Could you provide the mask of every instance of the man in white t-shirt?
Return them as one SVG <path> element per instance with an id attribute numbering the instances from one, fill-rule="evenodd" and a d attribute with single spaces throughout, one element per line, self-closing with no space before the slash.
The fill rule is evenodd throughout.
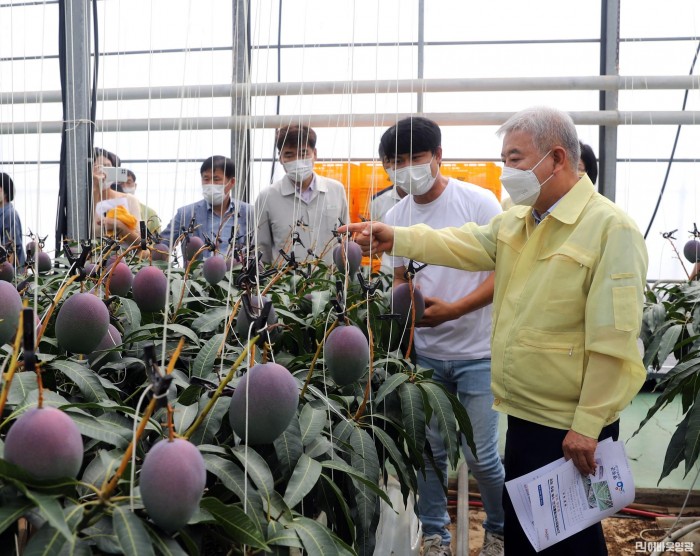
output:
<path id="1" fill-rule="evenodd" d="M 433 379 L 458 396 L 467 411 L 472 425 L 478 461 L 464 442 L 463 451 L 469 467 L 477 481 L 486 513 L 484 545 L 480 554 L 486 556 L 503 554 L 503 522 L 502 493 L 505 473 L 498 453 L 498 415 L 492 408 L 493 398 L 490 388 L 490 351 L 491 307 L 494 279 L 490 272 L 472 272 L 430 265 L 415 273 L 414 282 L 425 298 L 426 310 L 414 334 L 416 361 L 421 367 L 434 369 Z M 494 194 L 481 187 L 443 176 L 440 172 L 442 153 L 440 128 L 433 121 L 420 117 L 403 119 L 385 132 L 380 141 L 379 154 L 393 184 L 408 194 L 386 214 L 385 222 L 391 225 L 406 226 L 423 223 L 435 228 L 460 226 L 469 221 L 484 225 L 502 210 Z M 418 511 L 423 530 L 423 555 L 451 555 L 446 493 L 437 474 L 430 463 L 426 461 L 426 477 L 419 476 Z M 440 466 L 445 483 L 447 479 L 447 456 L 436 422 L 431 422 L 427 434 L 436 465 Z M 405 274 L 409 260 L 392 256 L 395 286 L 406 280 Z"/>

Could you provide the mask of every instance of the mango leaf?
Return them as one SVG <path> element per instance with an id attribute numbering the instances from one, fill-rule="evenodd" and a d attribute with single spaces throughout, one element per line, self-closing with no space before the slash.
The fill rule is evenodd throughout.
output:
<path id="1" fill-rule="evenodd" d="M 354 542 L 355 534 L 355 525 L 351 516 L 351 512 L 347 502 L 345 494 L 340 489 L 334 481 L 329 476 L 322 472 L 321 477 L 325 486 L 330 489 L 335 496 L 339 506 L 340 506 L 342 513 L 349 531 L 352 537 L 352 541 Z"/>
<path id="2" fill-rule="evenodd" d="M 284 546 L 289 547 L 302 548 L 302 544 L 293 528 L 285 526 L 277 521 L 271 520 L 267 525 L 267 544 L 271 546 Z"/>
<path id="3" fill-rule="evenodd" d="M 7 401 L 7 405 L 14 406 L 20 403 L 26 398 L 30 391 L 34 391 L 38 389 L 36 373 L 32 372 L 25 371 L 15 373 L 9 391 Z"/>
<path id="4" fill-rule="evenodd" d="M 74 414 L 70 416 L 77 426 L 81 434 L 90 438 L 108 443 L 118 448 L 124 448 L 128 445 L 132 433 L 131 429 L 119 426 L 113 423 L 95 418 L 95 417 Z"/>
<path id="5" fill-rule="evenodd" d="M 687 414 L 676 429 L 670 440 L 665 456 L 661 475 L 657 485 L 676 468 L 684 458 L 685 452 L 685 441 L 687 434 L 690 414 Z"/>
<path id="6" fill-rule="evenodd" d="M 121 550 L 114 531 L 112 516 L 104 516 L 89 527 L 83 530 L 86 540 L 94 543 L 100 551 L 109 554 L 119 554 Z"/>
<path id="7" fill-rule="evenodd" d="M 354 428 L 350 437 L 351 452 L 350 457 L 352 467 L 360 471 L 374 484 L 379 484 L 379 463 L 375 445 L 372 439 L 364 429 Z M 373 547 L 374 539 L 370 532 L 374 517 L 378 509 L 376 489 L 372 489 L 364 483 L 353 481 L 356 491 L 355 506 L 360 527 L 356 542 L 363 544 L 364 551 L 369 552 Z"/>
<path id="8" fill-rule="evenodd" d="M 32 508 L 34 505 L 29 502 L 19 499 L 10 502 L 4 501 L 2 505 L 0 505 L 0 534 L 4 531 Z"/>
<path id="9" fill-rule="evenodd" d="M 27 489 L 25 485 L 15 482 L 13 483 L 19 488 L 25 496 L 35 504 L 46 519 L 48 525 L 54 529 L 68 541 L 72 543 L 73 535 L 67 524 L 63 511 L 57 497 L 42 494 L 33 490 Z"/>
<path id="10" fill-rule="evenodd" d="M 374 400 L 375 405 L 379 405 L 387 395 L 391 393 L 408 379 L 408 375 L 401 373 L 395 373 L 397 374 L 388 375 L 386 379 L 382 384 L 378 390 Z"/>
<path id="11" fill-rule="evenodd" d="M 244 473 L 238 465 L 226 459 L 209 453 L 203 453 L 206 469 L 211 473 L 221 480 L 222 484 L 232 492 L 242 501 L 246 500 L 246 496 L 251 497 L 255 491 L 252 486 L 248 481 Z"/>
<path id="12" fill-rule="evenodd" d="M 659 363 L 662 364 L 673 351 L 685 325 L 677 324 L 672 326 L 663 334 L 657 355 Z"/>
<path id="13" fill-rule="evenodd" d="M 86 366 L 73 361 L 65 360 L 55 360 L 47 366 L 60 372 L 70 379 L 79 389 L 87 401 L 94 402 L 98 402 L 107 397 L 107 395 L 95 372 L 87 368 Z"/>
<path id="14" fill-rule="evenodd" d="M 176 430 L 179 434 L 183 434 L 194 422 L 199 411 L 199 407 L 197 403 L 192 404 L 188 406 L 184 406 L 177 402 L 173 404 L 174 415 L 173 418 L 173 424 Z"/>
<path id="15" fill-rule="evenodd" d="M 264 500 L 271 500 L 274 489 L 274 479 L 267 463 L 257 452 L 250 448 L 245 446 L 238 446 L 232 449 L 233 454 L 239 461 L 257 488 Z"/>
<path id="16" fill-rule="evenodd" d="M 146 524 L 148 533 L 153 545 L 161 556 L 188 556 L 187 552 L 179 545 L 175 539 L 169 538 L 163 538 L 159 532 L 154 530 L 149 524 Z"/>
<path id="17" fill-rule="evenodd" d="M 273 443 L 277 457 L 285 473 L 290 473 L 302 454 L 303 450 L 299 420 L 295 414 L 287 428 Z"/>
<path id="18" fill-rule="evenodd" d="M 28 410 L 38 406 L 38 390 L 30 390 L 27 395 L 14 409 L 8 420 L 14 419 Z M 58 394 L 52 391 L 44 389 L 42 393 L 43 405 L 59 408 L 68 404 L 67 400 Z"/>
<path id="19" fill-rule="evenodd" d="M 685 438 L 685 449 L 684 453 L 685 459 L 685 477 L 690 472 L 697 460 L 700 449 L 700 391 L 698 391 L 693 405 L 688 412 L 688 425 Z"/>
<path id="20" fill-rule="evenodd" d="M 460 445 L 458 441 L 457 429 L 457 425 L 452 406 L 444 389 L 437 384 L 429 382 L 420 382 L 419 386 L 423 391 L 427 397 L 438 425 L 438 429 L 443 440 L 446 452 L 453 467 L 456 468 L 460 455 Z"/>
<path id="21" fill-rule="evenodd" d="M 64 536 L 47 522 L 37 531 L 31 537 L 24 551 L 22 552 L 23 556 L 57 556 L 65 552 L 65 548 L 74 548 L 78 539 L 74 537 L 70 543 Z M 84 506 L 68 506 L 64 511 L 66 521 L 71 531 L 75 529 L 79 524 L 84 514 Z M 70 553 L 75 553 L 71 549 Z"/>
<path id="22" fill-rule="evenodd" d="M 98 450 L 97 454 L 87 466 L 81 477 L 81 483 L 85 483 L 100 488 L 105 480 L 113 474 L 119 466 L 123 452 L 122 450 L 113 450 L 109 452 L 105 450 Z M 93 491 L 93 490 L 82 484 L 78 486 L 79 495 L 84 496 Z"/>
<path id="23" fill-rule="evenodd" d="M 643 361 L 645 368 L 649 368 L 653 363 L 658 353 L 661 344 L 667 329 L 675 324 L 670 320 L 662 325 L 655 331 L 651 342 L 645 351 Z M 663 363 L 663 361 L 659 361 L 659 365 Z"/>
<path id="24" fill-rule="evenodd" d="M 126 506 L 116 506 L 113 511 L 113 523 L 116 536 L 124 554 L 144 556 L 155 556 L 151 542 L 147 531 L 142 520 L 132 512 Z"/>
<path id="25" fill-rule="evenodd" d="M 233 307 L 227 307 L 223 306 L 208 310 L 196 318 L 192 323 L 192 328 L 201 333 L 208 333 L 213 331 L 225 324 L 226 320 L 231 312 Z"/>
<path id="26" fill-rule="evenodd" d="M 209 512 L 215 519 L 217 523 L 224 528 L 228 536 L 239 543 L 264 550 L 268 550 L 269 548 L 262 533 L 251 520 L 242 509 L 235 505 L 226 505 L 216 498 L 204 498 L 201 502 L 201 506 Z"/>
<path id="27" fill-rule="evenodd" d="M 327 419 L 327 413 L 324 411 L 317 410 L 307 404 L 303 406 L 303 407 L 300 413 L 299 420 L 301 435 L 301 439 L 304 446 L 306 446 L 320 435 L 326 425 Z"/>
<path id="28" fill-rule="evenodd" d="M 345 473 L 350 476 L 353 481 L 361 483 L 369 488 L 373 493 L 377 495 L 390 505 L 392 504 L 386 493 L 378 486 L 377 482 L 373 482 L 365 475 L 343 460 L 339 459 L 321 461 L 322 468 Z"/>
<path id="29" fill-rule="evenodd" d="M 124 336 L 128 336 L 141 326 L 141 313 L 136 302 L 130 299 L 120 298 L 120 305 L 116 315 L 124 329 Z"/>
<path id="30" fill-rule="evenodd" d="M 303 517 L 299 517 L 293 521 L 292 525 L 300 538 L 305 549 L 310 556 L 336 556 L 338 554 L 334 540 L 329 530 L 319 523 L 311 519 Z"/>
<path id="31" fill-rule="evenodd" d="M 380 427 L 375 425 L 373 428 L 373 433 L 380 442 L 386 451 L 398 474 L 401 479 L 400 483 L 404 488 L 404 485 L 409 486 L 413 491 L 417 491 L 417 481 L 415 473 L 409 470 L 403 455 L 393 439 L 383 430 Z"/>
<path id="32" fill-rule="evenodd" d="M 410 447 L 417 453 L 422 453 L 425 445 L 425 436 L 426 418 L 422 394 L 416 385 L 411 383 L 404 383 L 399 386 L 399 395 L 401 403 L 402 419 L 409 442 Z"/>
<path id="33" fill-rule="evenodd" d="M 199 444 L 210 443 L 220 428 L 223 418 L 228 412 L 230 404 L 230 399 L 225 397 L 221 397 L 216 400 L 214 405 L 202 422 L 197 430 L 191 435 L 190 439 L 195 445 Z M 206 395 L 199 399 L 199 412 L 201 412 L 210 400 Z"/>
<path id="34" fill-rule="evenodd" d="M 298 505 L 316 484 L 323 468 L 320 463 L 310 458 L 304 454 L 302 454 L 287 485 L 284 497 L 286 503 L 291 509 Z"/>
<path id="35" fill-rule="evenodd" d="M 213 372 L 217 354 L 223 340 L 223 334 L 217 334 L 207 341 L 198 352 L 192 364 L 192 376 L 200 377 L 205 377 Z"/>

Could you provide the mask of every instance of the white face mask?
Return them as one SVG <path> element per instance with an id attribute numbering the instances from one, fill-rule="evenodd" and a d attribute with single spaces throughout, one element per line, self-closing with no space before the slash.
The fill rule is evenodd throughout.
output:
<path id="1" fill-rule="evenodd" d="M 306 158 L 304 159 L 299 159 L 283 163 L 283 166 L 287 175 L 293 182 L 298 183 L 302 182 L 312 175 L 314 163 L 313 158 Z"/>
<path id="2" fill-rule="evenodd" d="M 433 158 L 429 163 L 419 165 L 407 166 L 399 169 L 387 168 L 386 170 L 391 182 L 408 194 L 415 195 L 423 195 L 429 192 L 432 188 L 436 180 L 437 176 L 433 176 L 431 166 Z"/>
<path id="3" fill-rule="evenodd" d="M 225 188 L 225 184 L 211 184 L 207 185 L 202 185 L 202 193 L 203 197 L 210 205 L 217 206 L 221 206 L 224 202 L 226 198 Z"/>
<path id="4" fill-rule="evenodd" d="M 131 187 L 127 188 L 128 187 L 122 187 L 122 192 L 128 194 L 133 194 L 135 191 L 135 187 Z"/>
<path id="5" fill-rule="evenodd" d="M 505 166 L 502 170 L 502 174 L 500 178 L 501 183 L 510 196 L 514 204 L 518 205 L 531 206 L 536 202 L 540 194 L 542 186 L 553 177 L 553 173 L 544 182 L 540 183 L 533 170 L 551 153 L 551 150 L 542 157 L 532 169 L 528 170 L 523 170 Z"/>

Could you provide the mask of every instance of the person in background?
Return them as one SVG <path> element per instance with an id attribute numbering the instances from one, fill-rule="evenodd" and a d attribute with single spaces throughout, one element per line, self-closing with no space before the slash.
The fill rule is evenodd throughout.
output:
<path id="1" fill-rule="evenodd" d="M 107 235 L 119 238 L 121 243 L 125 245 L 130 245 L 140 240 L 139 220 L 141 220 L 140 205 L 137 199 L 132 195 L 121 193 L 110 188 L 104 168 L 115 167 L 113 161 L 120 162 L 117 156 L 101 148 L 95 148 L 93 156 L 92 187 L 94 222 L 96 237 Z"/>
<path id="2" fill-rule="evenodd" d="M 147 228 L 151 233 L 155 235 L 160 233 L 161 225 L 161 221 L 156 212 L 156 211 L 139 200 L 141 217 L 146 223 Z M 127 169 L 127 181 L 123 183 L 116 183 L 111 185 L 111 188 L 123 193 L 129 194 L 135 196 L 137 185 L 135 173 L 131 170 Z"/>
<path id="3" fill-rule="evenodd" d="M 230 158 L 220 155 L 215 155 L 204 160 L 200 169 L 202 199 L 177 209 L 176 213 L 161 235 L 163 242 L 169 245 L 177 239 L 184 230 L 188 229 L 193 218 L 195 225 L 194 236 L 203 240 L 207 237 L 216 243 L 217 247 L 222 254 L 227 255 L 230 245 L 246 245 L 253 220 L 252 205 L 234 198 L 236 180 L 234 163 Z M 211 256 L 212 251 L 204 251 L 204 258 Z"/>
<path id="4" fill-rule="evenodd" d="M 495 270 L 494 309 L 491 349 L 494 408 L 508 415 L 504 465 L 507 481 L 530 472 L 561 457 L 571 460 L 582 476 L 596 473 L 595 452 L 598 441 L 619 435 L 619 415 L 638 392 L 647 377 L 637 343 L 641 324 L 648 259 L 644 240 L 635 222 L 620 208 L 597 192 L 588 176 L 578 177 L 580 147 L 575 126 L 569 114 L 547 107 L 534 107 L 515 114 L 497 130 L 503 141 L 501 156 L 504 164 L 502 183 L 517 206 L 482 226 L 471 222 L 458 227 L 433 230 L 423 225 L 395 228 L 379 223 L 360 223 L 341 228 L 339 232 L 353 231 L 364 252 L 386 252 L 431 263 L 470 270 Z M 541 554 L 568 556 L 594 556 L 608 554 L 600 522 L 544 550 Z M 504 492 L 506 556 L 524 556 L 536 554 L 520 525 L 509 496 Z"/>
<path id="5" fill-rule="evenodd" d="M 592 148 L 588 145 L 580 141 L 580 157 L 578 165 L 578 173 L 579 177 L 583 177 L 583 173 L 587 174 L 593 184 L 595 184 L 598 176 L 598 165 L 597 160 Z"/>
<path id="6" fill-rule="evenodd" d="M 369 220 L 379 221 L 383 222 L 388 211 L 407 195 L 405 191 L 398 187 L 392 185 L 381 190 L 372 196 L 369 207 L 370 216 Z M 381 271 L 385 273 L 393 276 L 393 268 L 388 262 L 386 257 L 382 257 Z M 385 156 L 381 151 L 381 144 L 379 155 L 381 161 Z"/>
<path id="7" fill-rule="evenodd" d="M 459 398 L 471 421 L 478 460 L 463 440 L 462 447 L 469 469 L 477 480 L 486 515 L 484 541 L 480 556 L 499 556 L 503 554 L 503 509 L 501 500 L 504 481 L 504 471 L 498 451 L 498 415 L 492 408 L 489 337 L 491 326 L 491 307 L 494 281 L 492 272 L 471 272 L 434 265 L 429 265 L 415 274 L 413 282 L 425 297 L 425 312 L 414 333 L 416 363 L 425 369 L 434 369 L 433 379 Z M 486 224 L 501 211 L 498 201 L 490 191 L 475 185 L 445 177 L 439 172 L 442 159 L 441 130 L 434 121 L 420 117 L 402 119 L 383 134 L 379 150 L 383 165 L 393 185 L 405 195 L 384 217 L 386 224 L 403 226 L 422 223 L 436 229 L 471 222 Z M 432 419 L 425 433 L 436 465 L 442 476 L 442 480 L 427 456 L 425 475 L 418 476 L 418 512 L 423 532 L 423 552 L 425 556 L 451 555 L 447 496 L 448 458 L 436 419 Z M 410 261 L 403 257 L 390 257 L 394 270 L 394 287 L 407 281 L 406 272 Z"/>
<path id="8" fill-rule="evenodd" d="M 338 225 L 349 222 L 348 205 L 344 186 L 338 181 L 316 174 L 313 169 L 317 156 L 316 143 L 317 137 L 314 130 L 304 125 L 292 124 L 278 130 L 276 136 L 276 145 L 286 176 L 261 191 L 255 203 L 257 222 L 257 245 L 263 254 L 263 262 L 270 263 L 279 259 L 281 250 L 288 255 L 293 251 L 296 262 L 302 261 L 310 257 L 308 250 L 323 258 L 329 265 L 332 261 L 332 248 L 327 248 Z"/>
<path id="9" fill-rule="evenodd" d="M 19 216 L 12 203 L 14 196 L 14 185 L 13 181 L 9 175 L 4 172 L 0 174 L 0 184 L 2 188 L 0 196 L 0 246 L 6 248 L 11 244 L 11 249 L 9 253 L 13 257 L 10 262 L 17 266 L 23 266 L 25 263 L 25 255 L 22 237 L 22 225 Z"/>

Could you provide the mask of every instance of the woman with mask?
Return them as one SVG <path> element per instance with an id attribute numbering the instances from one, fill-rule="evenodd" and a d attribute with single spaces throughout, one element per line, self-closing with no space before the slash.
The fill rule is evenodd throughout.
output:
<path id="1" fill-rule="evenodd" d="M 134 196 L 119 192 L 110 188 L 111 182 L 104 169 L 114 167 L 113 160 L 118 160 L 115 155 L 99 148 L 94 149 L 92 174 L 94 223 L 96 237 L 109 236 L 118 238 L 122 244 L 128 245 L 140 240 L 139 222 L 141 218 L 139 202 Z"/>
<path id="2" fill-rule="evenodd" d="M 333 233 L 338 225 L 349 221 L 347 200 L 344 186 L 338 181 L 318 175 L 312 171 L 317 157 L 316 144 L 316 132 L 305 125 L 292 124 L 277 131 L 276 146 L 279 152 L 279 159 L 285 170 L 287 176 L 262 190 L 256 201 L 257 229 L 257 246 L 263 252 L 263 262 L 272 262 L 280 257 L 280 249 L 290 256 L 292 252 L 297 263 L 310 257 L 308 249 L 316 256 L 322 257 L 329 264 L 332 260 L 332 249 L 327 248 L 328 244 L 334 237 Z"/>
<path id="3" fill-rule="evenodd" d="M 233 194 L 236 181 L 234 161 L 224 156 L 216 155 L 205 159 L 200 168 L 202 199 L 179 208 L 171 221 L 162 233 L 163 244 L 172 245 L 184 229 L 188 229 L 194 218 L 194 230 L 189 237 L 208 238 L 215 242 L 219 250 L 224 253 L 228 251 L 229 245 L 246 243 L 250 223 L 253 217 L 251 205 L 235 198 Z M 213 253 L 207 250 L 203 256 L 208 257 Z"/>

